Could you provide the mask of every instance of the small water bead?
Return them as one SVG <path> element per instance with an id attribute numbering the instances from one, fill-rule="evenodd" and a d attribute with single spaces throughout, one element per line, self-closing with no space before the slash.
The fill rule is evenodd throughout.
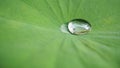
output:
<path id="1" fill-rule="evenodd" d="M 64 33 L 69 33 L 68 28 L 67 26 L 69 25 L 65 23 L 66 24 L 62 24 L 60 29 L 62 29 L 60 30 Z"/>
<path id="2" fill-rule="evenodd" d="M 81 19 L 73 19 L 75 20 L 71 20 L 69 23 L 68 21 L 68 26 L 67 26 L 70 33 L 75 35 L 84 34 L 88 33 L 91 29 L 91 24 L 85 20 Z"/>

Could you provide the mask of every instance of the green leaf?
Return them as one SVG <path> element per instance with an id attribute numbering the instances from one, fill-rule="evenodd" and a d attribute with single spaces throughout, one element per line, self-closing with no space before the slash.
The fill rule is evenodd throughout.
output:
<path id="1" fill-rule="evenodd" d="M 120 0 L 0 0 L 0 67 L 3 68 L 119 68 L 120 66 L 120 34 L 120 18 L 120 8 L 119 10 L 120 4 Z M 90 22 L 92 26 L 92 29 L 88 34 L 84 35 L 79 35 L 79 36 L 68 34 L 70 33 L 64 33 L 60 30 L 60 26 L 65 23 L 69 21 L 75 19 L 79 19 L 77 18 L 84 19 Z"/>

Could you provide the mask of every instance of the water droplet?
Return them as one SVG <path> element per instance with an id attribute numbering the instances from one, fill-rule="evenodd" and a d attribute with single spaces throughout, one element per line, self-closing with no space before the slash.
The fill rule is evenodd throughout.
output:
<path id="1" fill-rule="evenodd" d="M 75 20 L 71 20 L 69 23 L 68 21 L 68 26 L 67 26 L 70 33 L 75 35 L 84 34 L 88 33 L 91 29 L 91 24 L 85 20 L 81 19 L 73 19 Z"/>
<path id="2" fill-rule="evenodd" d="M 69 33 L 68 29 L 67 25 L 68 26 L 66 23 L 64 24 L 62 24 L 60 29 L 62 29 L 60 30 L 64 33 Z"/>

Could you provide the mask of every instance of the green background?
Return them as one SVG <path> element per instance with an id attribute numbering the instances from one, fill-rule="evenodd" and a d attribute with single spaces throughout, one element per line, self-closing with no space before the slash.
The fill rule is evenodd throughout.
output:
<path id="1" fill-rule="evenodd" d="M 120 18 L 120 0 L 0 0 L 0 68 L 120 68 Z M 79 35 L 79 36 L 68 34 L 70 33 L 65 33 L 61 32 L 60 27 L 63 24 L 73 19 L 77 19 L 78 18 L 84 19 L 90 22 L 92 26 L 92 29 L 88 34 L 84 35 Z"/>

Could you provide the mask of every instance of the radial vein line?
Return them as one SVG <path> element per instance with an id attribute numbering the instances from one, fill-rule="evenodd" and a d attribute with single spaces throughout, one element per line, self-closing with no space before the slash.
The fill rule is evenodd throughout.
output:
<path id="1" fill-rule="evenodd" d="M 79 62 L 83 62 L 81 63 L 85 64 L 85 61 L 83 57 L 82 58 L 82 53 L 80 56 L 79 50 L 77 46 L 73 40 L 71 38 L 71 42 L 73 47 L 76 52 L 76 54 L 79 60 Z"/>
<path id="2" fill-rule="evenodd" d="M 68 17 L 70 20 L 70 0 L 68 0 Z"/>
<path id="3" fill-rule="evenodd" d="M 22 24 L 30 26 L 37 28 L 41 29 L 39 30 L 44 29 L 48 31 L 48 30 L 52 31 L 50 30 L 54 31 L 56 30 L 45 28 L 43 26 L 43 28 L 37 25 L 32 24 L 28 23 L 22 22 L 15 20 L 3 18 L 0 17 L 0 19 L 8 21 L 16 22 Z"/>
<path id="4" fill-rule="evenodd" d="M 57 66 L 57 62 L 59 58 L 58 58 L 61 51 L 62 53 L 62 45 L 63 47 L 66 39 L 66 37 L 64 37 L 58 49 L 55 62 L 55 68 L 57 68 L 56 64 Z"/>
<path id="5" fill-rule="evenodd" d="M 27 5 L 33 9 L 37 10 L 40 14 L 44 14 L 47 18 L 48 17 L 45 13 L 41 12 L 40 11 L 38 8 L 32 6 L 24 1 L 25 0 L 19 0 L 22 2 Z M 54 20 L 53 21 L 50 15 L 49 17 L 49 19 L 50 17 L 53 22 Z M 50 24 L 55 25 L 53 23 Z M 56 25 L 58 24 L 56 23 L 55 23 Z"/>
<path id="6" fill-rule="evenodd" d="M 101 45 L 103 45 L 108 47 L 112 47 L 108 45 L 103 44 L 102 42 L 99 42 L 104 40 L 97 41 L 92 39 L 92 40 L 90 38 L 86 38 L 89 39 L 91 42 L 94 42 L 98 44 L 101 46 Z M 96 42 L 95 41 L 96 41 Z M 113 46 L 112 46 L 113 47 Z"/>
<path id="7" fill-rule="evenodd" d="M 56 13 L 55 13 L 53 9 L 49 3 L 48 0 L 45 0 L 46 4 L 48 4 L 49 7 L 52 12 L 55 16 L 55 17 L 58 21 L 59 23 L 59 18 L 58 18 Z"/>
<path id="8" fill-rule="evenodd" d="M 75 12 L 74 16 L 77 17 L 77 14 L 81 7 L 82 1 L 83 0 L 81 0 L 78 6 L 78 9 L 76 9 L 76 14 Z"/>
<path id="9" fill-rule="evenodd" d="M 60 4 L 60 2 L 61 1 L 57 0 L 59 8 L 60 8 L 61 15 L 63 20 L 64 23 L 65 21 L 65 19 L 62 8 Z"/>
<path id="10" fill-rule="evenodd" d="M 99 48 L 97 49 L 94 46 L 97 46 L 95 45 L 95 42 L 93 42 L 94 44 L 89 44 L 89 43 L 86 43 L 88 40 L 87 41 L 85 40 L 82 41 L 83 44 L 85 45 L 86 47 L 93 51 L 93 52 L 96 52 L 96 54 L 98 54 L 103 60 L 107 60 L 107 59 L 109 56 L 107 56 L 106 54 L 104 54 L 99 50 Z M 99 42 L 98 45 L 99 45 Z M 86 42 L 85 41 L 86 41 Z M 94 46 L 93 45 L 94 45 Z"/>
<path id="11" fill-rule="evenodd" d="M 63 46 L 66 39 L 66 36 L 65 36 L 59 48 L 59 50 L 61 50 Z"/>
<path id="12" fill-rule="evenodd" d="M 67 19 L 68 21 L 69 12 L 69 0 L 67 0 L 67 2 L 68 4 L 66 4 L 67 8 Z"/>
<path id="13" fill-rule="evenodd" d="M 101 38 L 113 39 L 120 39 L 120 37 L 118 36 L 113 36 L 115 35 L 110 36 L 106 35 L 105 36 L 101 35 L 97 35 L 97 36 L 94 35 L 89 37 Z"/>
<path id="14" fill-rule="evenodd" d="M 30 7 L 35 10 L 39 12 L 40 12 L 38 9 L 25 2 L 24 0 L 19 0 Z"/>
<path id="15" fill-rule="evenodd" d="M 88 38 L 86 40 L 90 42 L 96 43 L 100 45 L 99 46 L 103 45 L 107 47 L 109 47 L 104 44 L 96 42 Z"/>
<path id="16" fill-rule="evenodd" d="M 115 33 L 120 34 L 120 31 L 102 31 L 104 32 L 100 31 L 95 31 L 90 33 L 95 34 L 117 34 Z"/>

